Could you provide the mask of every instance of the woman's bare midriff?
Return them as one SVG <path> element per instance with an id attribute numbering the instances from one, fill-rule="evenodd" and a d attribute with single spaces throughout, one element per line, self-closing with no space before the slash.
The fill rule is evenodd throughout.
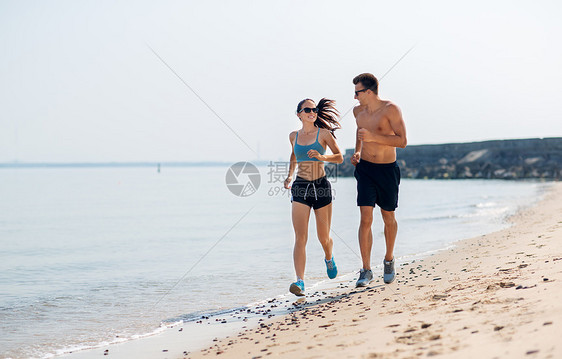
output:
<path id="1" fill-rule="evenodd" d="M 312 181 L 325 176 L 324 162 L 314 161 L 304 161 L 298 163 L 298 167 L 297 176 L 309 181 Z"/>

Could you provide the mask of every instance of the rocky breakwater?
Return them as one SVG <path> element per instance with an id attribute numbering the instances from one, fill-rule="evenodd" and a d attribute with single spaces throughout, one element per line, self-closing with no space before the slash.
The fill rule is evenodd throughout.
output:
<path id="1" fill-rule="evenodd" d="M 432 179 L 539 179 L 558 180 L 562 179 L 562 137 L 555 138 L 504 140 L 499 140 L 479 142 L 408 146 L 404 149 L 397 148 L 397 156 L 403 178 Z M 344 163 L 338 166 L 336 172 L 338 176 L 353 176 L 354 167 L 350 162 L 350 158 L 353 153 L 353 149 L 347 149 Z"/>

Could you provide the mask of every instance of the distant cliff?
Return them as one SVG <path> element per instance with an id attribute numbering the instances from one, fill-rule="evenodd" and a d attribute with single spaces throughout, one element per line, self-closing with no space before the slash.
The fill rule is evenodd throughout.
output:
<path id="1" fill-rule="evenodd" d="M 562 137 L 557 138 L 505 140 L 499 140 L 480 142 L 409 146 L 404 149 L 397 148 L 397 159 L 403 178 L 434 179 L 465 179 L 470 178 L 493 179 L 539 179 L 562 180 Z M 350 162 L 350 158 L 353 153 L 353 149 L 348 149 L 345 154 L 344 164 L 338 165 L 337 176 L 353 176 L 354 167 Z"/>

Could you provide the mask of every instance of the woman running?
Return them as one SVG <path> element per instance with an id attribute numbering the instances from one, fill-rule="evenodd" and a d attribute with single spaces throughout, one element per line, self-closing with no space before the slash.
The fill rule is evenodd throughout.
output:
<path id="1" fill-rule="evenodd" d="M 330 182 L 326 178 L 324 162 L 343 163 L 343 157 L 335 140 L 334 131 L 341 127 L 338 121 L 339 114 L 335 107 L 335 101 L 323 98 L 319 102 L 317 106 L 312 99 L 303 99 L 297 106 L 297 115 L 303 124 L 300 130 L 291 132 L 289 136 L 292 147 L 289 172 L 284 184 L 285 189 L 291 189 L 292 199 L 292 221 L 295 233 L 295 243 L 293 257 L 297 281 L 290 285 L 290 292 L 298 296 L 304 296 L 304 276 L 306 260 L 306 245 L 308 237 L 308 225 L 311 209 L 314 209 L 318 238 L 324 250 L 328 276 L 331 280 L 337 276 L 337 269 L 332 252 L 333 242 L 330 233 L 332 210 L 332 194 Z M 291 188 L 292 176 L 298 164 L 297 176 Z M 325 155 L 326 147 L 330 148 L 332 155 Z"/>

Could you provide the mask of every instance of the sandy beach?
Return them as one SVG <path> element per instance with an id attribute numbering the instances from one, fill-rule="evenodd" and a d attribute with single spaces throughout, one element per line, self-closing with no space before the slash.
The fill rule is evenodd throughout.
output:
<path id="1" fill-rule="evenodd" d="M 433 356 L 456 358 L 562 358 L 562 346 L 559 340 L 562 332 L 562 221 L 562 184 L 555 183 L 541 202 L 529 209 L 522 211 L 510 219 L 513 225 L 508 229 L 459 242 L 455 247 L 422 260 L 401 263 L 397 270 L 397 281 L 387 286 L 378 282 L 365 289 L 357 290 L 351 285 L 348 291 L 324 303 L 306 306 L 286 316 L 263 322 L 257 327 L 219 341 L 199 352 L 176 356 L 179 358 L 254 358 L 277 357 L 312 358 L 411 358 Z"/>
<path id="2" fill-rule="evenodd" d="M 73 353 L 63 356 L 70 359 L 115 358 L 261 358 L 272 357 L 295 358 L 412 358 L 431 356 L 447 358 L 562 358 L 562 346 L 559 342 L 562 332 L 562 196 L 562 183 L 553 183 L 544 195 L 544 199 L 510 218 L 511 226 L 501 231 L 457 242 L 455 246 L 421 259 L 397 262 L 397 280 L 389 285 L 384 284 L 379 270 L 369 288 L 356 289 L 354 285 L 357 275 L 341 276 L 337 288 L 327 291 L 308 291 L 306 297 L 270 301 L 252 309 L 240 309 L 221 318 L 206 318 L 165 328 L 162 333 L 144 338 Z"/>

